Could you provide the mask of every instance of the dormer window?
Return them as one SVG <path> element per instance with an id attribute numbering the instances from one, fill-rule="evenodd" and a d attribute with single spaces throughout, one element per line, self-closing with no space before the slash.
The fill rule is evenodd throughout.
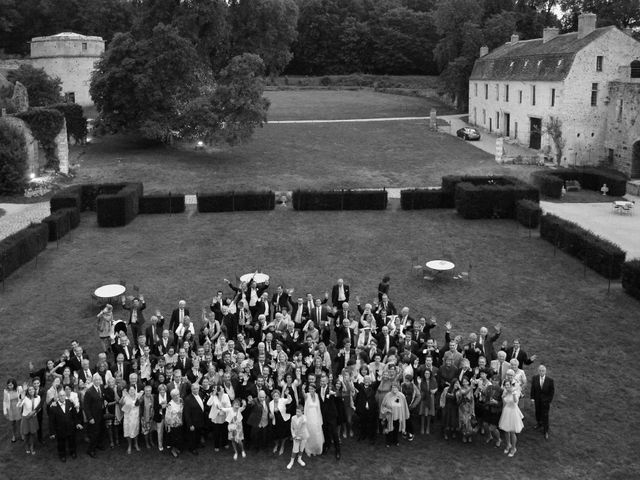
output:
<path id="1" fill-rule="evenodd" d="M 538 60 L 537 65 L 538 68 L 541 66 L 542 60 Z"/>
<path id="2" fill-rule="evenodd" d="M 525 60 L 524 65 L 525 69 L 528 65 L 529 61 L 527 60 Z"/>

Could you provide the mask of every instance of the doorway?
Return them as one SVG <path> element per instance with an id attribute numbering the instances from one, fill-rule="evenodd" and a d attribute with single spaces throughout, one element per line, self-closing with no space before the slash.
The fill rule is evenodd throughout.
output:
<path id="1" fill-rule="evenodd" d="M 633 144 L 632 153 L 631 178 L 640 178 L 640 139 Z"/>
<path id="2" fill-rule="evenodd" d="M 540 149 L 541 145 L 541 133 L 542 127 L 540 118 L 530 118 L 530 137 L 529 148 L 536 149 Z"/>
<path id="3" fill-rule="evenodd" d="M 508 113 L 504 113 L 504 125 L 505 135 L 506 137 L 510 137 L 510 114 Z"/>

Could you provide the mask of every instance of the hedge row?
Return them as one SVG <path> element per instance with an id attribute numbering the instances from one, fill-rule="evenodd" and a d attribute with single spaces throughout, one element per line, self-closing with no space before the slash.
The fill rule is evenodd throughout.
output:
<path id="1" fill-rule="evenodd" d="M 387 190 L 333 190 L 329 191 L 297 190 L 293 192 L 292 198 L 293 208 L 296 210 L 383 210 L 387 208 L 388 200 Z"/>
<path id="2" fill-rule="evenodd" d="M 72 229 L 71 222 L 71 211 L 78 209 L 72 209 L 62 209 L 52 213 L 52 214 L 42 220 L 42 223 L 46 223 L 48 226 L 48 241 L 56 241 L 65 236 Z"/>
<path id="3" fill-rule="evenodd" d="M 39 224 L 33 224 L 0 241 L 0 263 L 2 266 L 0 276 L 5 278 L 15 271 L 21 266 L 36 257 L 41 251 L 45 250 L 47 245 L 49 235 L 47 223 L 41 223 Z"/>
<path id="4" fill-rule="evenodd" d="M 97 204 L 96 200 L 99 195 L 112 195 L 117 193 L 122 190 L 125 186 L 133 184 L 125 183 L 106 183 L 104 184 L 87 184 L 75 185 L 59 191 L 52 196 L 50 202 L 51 211 L 53 212 L 62 208 L 77 208 L 81 211 L 97 211 Z M 142 196 L 143 188 L 143 183 L 135 183 L 139 196 Z"/>
<path id="5" fill-rule="evenodd" d="M 622 269 L 622 287 L 628 294 L 639 300 L 640 300 L 640 259 L 635 259 L 623 264 Z"/>
<path id="6" fill-rule="evenodd" d="M 153 194 L 140 197 L 139 209 L 141 214 L 181 213 L 185 211 L 185 195 L 168 193 L 169 194 Z"/>
<path id="7" fill-rule="evenodd" d="M 626 187 L 627 179 L 625 175 L 616 171 L 604 170 L 593 167 L 588 167 L 579 169 L 576 168 L 538 171 L 531 173 L 531 182 L 538 187 L 543 195 L 554 198 L 560 198 L 562 193 L 562 188 L 565 182 L 571 180 L 577 180 L 580 184 L 581 188 L 596 191 L 600 191 L 601 187 L 606 183 L 609 189 L 608 194 L 612 196 L 623 196 L 626 192 Z"/>
<path id="8" fill-rule="evenodd" d="M 501 218 L 516 218 L 516 204 L 519 200 L 524 199 L 539 203 L 539 191 L 534 187 L 518 180 L 505 177 L 498 180 L 491 178 L 494 183 L 488 184 L 471 183 L 464 181 L 456 184 L 455 195 L 455 205 L 458 212 L 464 219 Z"/>
<path id="9" fill-rule="evenodd" d="M 443 191 L 442 189 L 407 189 L 405 190 L 401 190 L 401 207 L 403 210 L 422 209 L 447 208 L 455 208 L 455 202 L 453 193 Z"/>
<path id="10" fill-rule="evenodd" d="M 210 193 L 197 193 L 197 204 L 199 212 L 250 211 L 263 210 L 273 210 L 275 207 L 275 193 L 271 191 L 241 192 L 235 192 Z"/>
<path id="11" fill-rule="evenodd" d="M 528 228 L 534 229 L 538 227 L 540 218 L 542 211 L 538 203 L 530 200 L 523 199 L 516 202 L 516 219 L 519 223 Z"/>
<path id="12" fill-rule="evenodd" d="M 626 253 L 616 245 L 571 222 L 550 214 L 546 214 L 540 218 L 540 234 L 542 238 L 554 244 L 560 249 L 584 262 L 589 267 L 606 278 L 615 279 L 621 277 L 622 266 L 625 260 Z"/>
<path id="13" fill-rule="evenodd" d="M 98 225 L 102 227 L 112 227 L 128 225 L 139 213 L 139 199 L 142 195 L 143 191 L 142 183 L 129 183 L 113 193 L 101 193 L 96 198 L 96 206 Z"/>

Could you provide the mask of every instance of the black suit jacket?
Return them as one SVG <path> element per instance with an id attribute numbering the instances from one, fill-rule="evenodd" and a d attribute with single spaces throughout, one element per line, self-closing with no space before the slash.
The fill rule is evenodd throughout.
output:
<path id="1" fill-rule="evenodd" d="M 114 345 L 112 348 L 114 352 L 114 355 L 117 359 L 117 355 L 121 353 L 124 355 L 125 362 L 129 362 L 134 359 L 134 351 L 133 347 L 129 344 L 126 348 L 127 353 L 128 351 L 128 357 L 125 353 L 125 347 L 121 345 Z"/>
<path id="2" fill-rule="evenodd" d="M 334 389 L 329 385 L 325 388 L 327 389 L 326 394 L 324 399 L 322 396 L 322 388 L 319 389 L 318 392 L 323 423 L 326 424 L 336 425 L 338 418 L 338 412 L 336 404 L 336 399 L 335 395 L 329 395 L 329 391 Z"/>
<path id="3" fill-rule="evenodd" d="M 99 423 L 102 421 L 104 408 L 103 403 L 103 396 L 97 392 L 96 388 L 93 386 L 86 390 L 84 397 L 84 401 L 83 408 L 87 421 L 93 419 L 95 423 Z"/>
<path id="4" fill-rule="evenodd" d="M 530 359 L 525 351 L 521 347 L 518 352 L 517 359 L 519 363 L 519 368 L 522 369 L 524 365 L 529 365 L 533 363 L 533 360 Z M 514 348 L 509 346 L 506 351 L 507 356 L 505 361 L 509 362 L 513 358 Z"/>
<path id="5" fill-rule="evenodd" d="M 128 382 L 129 376 L 131 372 L 131 367 L 129 363 L 125 361 L 124 363 L 123 361 L 123 379 Z M 118 365 L 116 362 L 111 368 L 111 372 L 114 377 L 115 377 L 119 369 L 118 370 Z"/>
<path id="6" fill-rule="evenodd" d="M 146 342 L 153 350 L 153 346 L 155 346 L 156 342 L 152 334 L 152 326 L 151 324 L 146 327 L 145 332 Z M 158 337 L 159 342 L 162 338 L 162 334 L 164 322 L 164 317 L 160 317 L 155 327 L 156 336 Z"/>
<path id="7" fill-rule="evenodd" d="M 138 307 L 137 310 L 137 326 L 141 326 L 145 323 L 145 319 L 142 311 L 146 308 L 146 303 L 144 302 L 140 302 Z M 134 309 L 133 305 L 129 305 L 123 304 L 123 308 L 129 310 L 130 310 L 128 324 L 130 324 L 131 320 L 132 314 L 135 308 Z"/>
<path id="8" fill-rule="evenodd" d="M 385 356 L 388 352 L 386 349 L 386 341 L 384 336 L 381 332 L 377 337 L 378 346 L 378 350 L 380 350 Z M 396 346 L 396 340 L 394 336 L 390 335 L 389 336 L 389 349 Z"/>
<path id="9" fill-rule="evenodd" d="M 175 308 L 172 312 L 169 324 L 169 330 L 174 334 L 176 330 L 179 325 L 179 308 Z M 189 311 L 189 309 L 185 307 L 184 312 L 184 316 L 190 316 Z"/>
<path id="10" fill-rule="evenodd" d="M 551 403 L 553 399 L 555 391 L 554 381 L 549 376 L 545 376 L 544 382 L 541 388 L 540 383 L 540 378 L 539 374 L 533 376 L 532 380 L 531 389 L 531 398 L 537 402 L 547 403 Z"/>
<path id="11" fill-rule="evenodd" d="M 66 363 L 66 365 L 70 367 L 72 373 L 80 370 L 81 368 L 81 359 L 78 359 L 76 355 L 72 354 L 70 358 Z M 89 359 L 88 355 L 87 355 L 83 353 L 82 358 L 83 359 Z"/>
<path id="12" fill-rule="evenodd" d="M 183 416 L 185 428 L 189 429 L 192 425 L 196 428 L 203 428 L 205 425 L 205 409 L 201 408 L 194 396 L 190 394 L 184 400 Z M 201 400 L 204 408 L 205 403 L 201 396 Z"/>
<path id="13" fill-rule="evenodd" d="M 342 308 L 342 303 L 346 301 L 347 302 L 349 301 L 350 295 L 349 285 L 343 283 L 343 288 L 344 292 L 345 300 L 339 302 L 339 287 L 337 284 L 332 287 L 332 293 L 331 297 L 333 306 L 340 308 Z"/>
<path id="14" fill-rule="evenodd" d="M 283 292 L 278 300 L 278 296 L 277 292 L 273 294 L 271 301 L 271 306 L 275 312 L 281 312 L 283 307 L 288 307 L 289 303 L 289 295 L 287 292 Z"/>
<path id="15" fill-rule="evenodd" d="M 57 401 L 53 403 L 49 409 L 48 413 L 50 424 L 50 432 L 54 433 L 59 438 L 65 438 L 75 435 L 77 425 L 81 425 L 79 413 L 76 410 L 73 403 L 68 399 L 66 399 L 64 404 L 65 408 L 64 412 Z"/>

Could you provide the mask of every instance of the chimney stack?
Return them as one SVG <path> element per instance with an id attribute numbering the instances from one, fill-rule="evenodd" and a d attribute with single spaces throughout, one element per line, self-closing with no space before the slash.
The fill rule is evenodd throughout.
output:
<path id="1" fill-rule="evenodd" d="M 585 37 L 595 30 L 596 26 L 596 21 L 597 17 L 596 14 L 590 13 L 581 13 L 578 18 L 578 33 L 577 38 L 580 39 Z"/>
<path id="2" fill-rule="evenodd" d="M 480 51 L 479 57 L 481 58 L 485 56 L 489 53 L 489 49 L 488 46 L 481 46 Z"/>
<path id="3" fill-rule="evenodd" d="M 555 27 L 548 27 L 543 29 L 543 43 L 546 43 L 559 35 L 559 29 Z"/>
<path id="4" fill-rule="evenodd" d="M 512 34 L 511 37 L 511 43 L 512 45 L 518 43 L 519 39 L 519 35 L 517 34 Z"/>

